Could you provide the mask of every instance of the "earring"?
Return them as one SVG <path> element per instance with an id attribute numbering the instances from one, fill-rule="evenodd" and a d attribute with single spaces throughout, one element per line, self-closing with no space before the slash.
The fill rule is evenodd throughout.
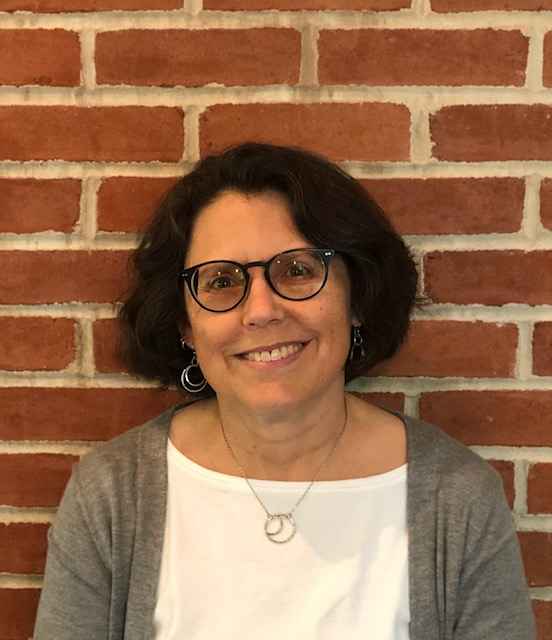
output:
<path id="1" fill-rule="evenodd" d="M 192 349 L 192 361 L 183 370 L 180 377 L 180 381 L 183 388 L 190 393 L 199 393 L 207 386 L 207 382 L 198 364 L 195 351 Z M 182 347 L 188 347 L 187 346 L 182 338 L 181 343 Z M 197 368 L 197 371 L 192 371 Z M 196 378 L 195 381 L 191 378 Z"/>
<path id="2" fill-rule="evenodd" d="M 351 347 L 349 357 L 350 362 L 364 358 L 366 354 L 364 347 L 364 339 L 360 331 L 360 326 L 353 326 L 352 329 Z"/>

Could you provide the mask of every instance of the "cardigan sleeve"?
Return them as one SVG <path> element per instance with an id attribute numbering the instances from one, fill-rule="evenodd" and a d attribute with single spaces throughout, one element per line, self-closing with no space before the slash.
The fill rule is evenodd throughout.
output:
<path id="1" fill-rule="evenodd" d="M 454 640 L 505 640 L 534 640 L 536 636 L 535 623 L 517 537 L 511 512 L 506 500 L 501 479 L 494 470 L 481 486 L 476 489 L 469 509 L 464 556 L 459 582 L 456 616 L 453 636 Z"/>
<path id="2" fill-rule="evenodd" d="M 48 553 L 44 580 L 34 632 L 34 640 L 103 640 L 108 637 L 111 582 L 109 563 L 109 553 L 101 547 L 103 540 L 94 534 L 83 503 L 77 466 L 68 484 L 53 525 L 48 532 Z"/>

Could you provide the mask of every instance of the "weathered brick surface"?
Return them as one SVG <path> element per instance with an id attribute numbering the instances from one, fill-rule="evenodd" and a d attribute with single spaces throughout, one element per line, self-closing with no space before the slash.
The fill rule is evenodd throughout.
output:
<path id="1" fill-rule="evenodd" d="M 288 29 L 266 28 L 265 29 L 211 30 L 137 30 L 108 32 L 98 35 L 96 52 L 97 80 L 99 84 L 118 84 L 171 86 L 176 85 L 197 86 L 215 83 L 228 86 L 243 85 L 297 84 L 299 78 L 301 37 L 297 30 Z"/>
<path id="2" fill-rule="evenodd" d="M 451 435 L 468 445 L 542 446 L 552 446 L 552 432 L 550 428 L 550 417 L 552 410 L 552 394 L 547 391 L 452 391 L 448 392 L 431 392 L 422 394 L 420 402 L 420 417 L 441 427 Z"/>
<path id="3" fill-rule="evenodd" d="M 0 454 L 0 505 L 4 505 L 20 507 L 52 507 L 58 504 L 71 473 L 72 467 L 78 460 L 75 456 L 57 454 Z"/>
<path id="4" fill-rule="evenodd" d="M 40 589 L 22 589 L 0 588 L 0 610 L 2 614 L 0 617 L 0 637 L 4 640 L 27 640 L 32 637 L 35 619 L 40 593 Z"/>
<path id="5" fill-rule="evenodd" d="M 50 525 L 33 523 L 20 523 L 4 524 L 0 523 L 0 572 L 31 574 L 38 574 L 43 573 L 47 547 L 47 532 Z"/>
<path id="6" fill-rule="evenodd" d="M 25 440 L 75 440 L 86 441 L 107 440 L 135 426 L 142 424 L 176 403 L 182 402 L 184 397 L 175 391 L 164 391 L 156 389 L 91 389 L 23 387 L 0 388 L 0 439 L 20 441 Z"/>
<path id="7" fill-rule="evenodd" d="M 543 587 L 552 584 L 552 564 L 549 559 L 552 558 L 552 533 L 532 532 L 519 532 L 519 536 L 526 574 L 528 579 L 529 586 L 534 587 Z"/>
<path id="8" fill-rule="evenodd" d="M 90 11 L 115 10 L 125 10 L 129 11 L 136 10 L 161 10 L 182 9 L 182 0 L 2 0 L 2 11 L 17 11 L 50 12 L 54 13 L 59 12 Z"/>
<path id="9" fill-rule="evenodd" d="M 489 323 L 475 322 L 438 321 L 418 321 L 412 324 L 409 336 L 399 353 L 392 359 L 378 366 L 371 372 L 375 375 L 394 376 L 425 376 L 438 377 L 447 376 L 470 377 L 510 377 L 514 371 L 517 342 L 517 328 L 513 325 L 504 325 L 500 326 Z M 471 345 L 468 350 L 460 345 Z"/>
<path id="10" fill-rule="evenodd" d="M 144 229 L 165 194 L 176 182 L 177 178 L 146 178 L 120 177 L 103 180 L 98 193 L 98 228 L 103 231 L 126 232 L 136 232 Z"/>
<path id="11" fill-rule="evenodd" d="M 506 497 L 510 508 L 513 509 L 515 496 L 514 475 L 514 465 L 512 462 L 499 460 L 489 460 L 488 462 L 495 470 L 499 472 L 502 478 Z"/>
<path id="12" fill-rule="evenodd" d="M 368 10 L 375 11 L 379 10 L 390 11 L 411 7 L 411 0 L 249 0 L 245 6 L 242 0 L 203 0 L 203 9 L 222 10 L 269 10 L 273 9 L 290 11 L 299 10 Z"/>
<path id="13" fill-rule="evenodd" d="M 541 199 L 541 219 L 544 226 L 548 229 L 552 229 L 552 179 L 546 179 L 542 181 L 540 193 Z"/>
<path id="14" fill-rule="evenodd" d="M 51 30 L 42 29 L 16 30 L 7 29 L 0 32 L 0 84 L 13 85 L 52 85 L 65 86 L 78 85 L 80 81 L 80 45 L 77 33 L 59 29 Z"/>
<path id="15" fill-rule="evenodd" d="M 399 393 L 372 393 L 350 392 L 355 396 L 381 407 L 394 411 L 404 411 L 404 395 Z"/>
<path id="16" fill-rule="evenodd" d="M 532 305 L 552 304 L 552 252 L 542 251 L 525 252 L 519 251 L 490 251 L 435 252 L 425 256 L 425 273 L 426 293 L 435 302 L 451 302 L 461 304 L 474 304 L 501 305 L 511 303 L 524 303 Z"/>
<path id="17" fill-rule="evenodd" d="M 231 144 L 250 139 L 278 144 L 303 146 L 327 155 L 335 161 L 352 160 L 408 160 L 410 152 L 410 117 L 408 109 L 403 105 L 376 103 L 349 104 L 345 103 L 327 104 L 265 104 L 219 105 L 207 109 L 202 115 L 200 121 L 200 141 L 202 155 L 221 150 Z"/>
<path id="18" fill-rule="evenodd" d="M 552 322 L 542 322 L 535 325 L 533 337 L 533 372 L 538 375 L 552 376 Z"/>
<path id="19" fill-rule="evenodd" d="M 1 251 L 0 256 L 0 271 L 6 278 L 0 290 L 0 304 L 32 304 L 79 301 L 88 302 L 110 302 L 120 299 L 127 286 L 126 278 L 128 253 L 124 251 L 98 251 L 92 252 L 80 251 L 56 252 Z"/>
<path id="20" fill-rule="evenodd" d="M 0 179 L 0 232 L 23 233 L 29 233 L 50 230 L 65 232 L 71 232 L 78 218 L 79 214 L 81 184 L 79 180 L 67 179 L 41 180 L 35 179 Z"/>
<path id="21" fill-rule="evenodd" d="M 544 55 L 543 78 L 543 84 L 548 87 L 552 86 L 552 31 L 549 31 L 544 38 Z M 551 7 L 552 9 L 552 2 Z"/>
<path id="22" fill-rule="evenodd" d="M 552 513 L 552 463 L 535 463 L 530 466 L 528 476 L 528 511 L 531 513 Z"/>
<path id="23" fill-rule="evenodd" d="M 509 85 L 520 86 L 524 84 L 528 50 L 528 38 L 518 31 L 504 31 L 489 29 L 455 30 L 391 29 L 364 29 L 360 30 L 322 30 L 319 39 L 319 79 L 322 84 L 417 85 Z"/>
<path id="24" fill-rule="evenodd" d="M 549 640 L 552 636 L 552 601 L 533 600 L 533 609 L 537 624 L 537 640 Z"/>
<path id="25" fill-rule="evenodd" d="M 399 179 L 367 179 L 362 181 L 368 191 L 385 211 L 399 233 L 416 235 L 429 234 L 468 234 L 491 233 L 513 233 L 520 229 L 523 209 L 524 189 L 524 181 L 513 178 L 449 178 Z"/>
<path id="26" fill-rule="evenodd" d="M 132 106 L 122 107 L 91 107 L 87 108 L 54 106 L 1 106 L 0 111 L 0 159 L 11 160 L 37 160 L 60 159 L 71 161 L 177 161 L 182 157 L 184 135 L 182 110 L 176 108 Z"/>
<path id="27" fill-rule="evenodd" d="M 444 107 L 430 117 L 431 136 L 434 143 L 433 150 L 433 157 L 440 160 L 457 161 L 530 160 L 552 160 L 552 106 L 539 104 L 533 105 L 457 105 Z"/>
<path id="28" fill-rule="evenodd" d="M 508 11 L 512 10 L 533 11 L 548 10 L 552 9 L 552 0 L 431 0 L 431 7 L 433 11 L 440 12 L 475 11 L 495 10 L 499 11 L 504 10 Z"/>
<path id="29" fill-rule="evenodd" d="M 122 372 L 126 370 L 125 364 L 121 357 L 120 350 L 120 333 L 119 324 L 116 319 L 104 319 L 95 322 L 93 328 L 94 354 L 96 370 L 102 372 Z"/>
<path id="30" fill-rule="evenodd" d="M 75 358 L 75 324 L 72 320 L 66 319 L 23 317 L 0 317 L 0 369 L 13 370 L 61 370 L 68 366 Z"/>

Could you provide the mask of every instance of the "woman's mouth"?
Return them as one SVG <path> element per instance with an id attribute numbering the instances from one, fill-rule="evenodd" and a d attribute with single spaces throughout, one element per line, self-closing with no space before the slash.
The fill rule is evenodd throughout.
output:
<path id="1" fill-rule="evenodd" d="M 306 343 L 296 342 L 292 343 L 289 343 L 270 350 L 253 351 L 242 354 L 243 358 L 253 362 L 272 362 L 286 359 L 297 353 L 303 349 Z"/>

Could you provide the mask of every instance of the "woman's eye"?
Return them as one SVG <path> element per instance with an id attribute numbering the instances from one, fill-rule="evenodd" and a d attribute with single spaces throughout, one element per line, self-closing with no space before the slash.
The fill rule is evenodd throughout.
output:
<path id="1" fill-rule="evenodd" d="M 287 275 L 291 277 L 306 277 L 311 275 L 311 271 L 307 265 L 300 263 L 293 263 L 288 267 L 286 276 Z"/>
<path id="2" fill-rule="evenodd" d="M 212 289 L 223 289 L 238 285 L 237 281 L 228 276 L 220 276 L 215 278 L 208 282 L 207 288 Z"/>

